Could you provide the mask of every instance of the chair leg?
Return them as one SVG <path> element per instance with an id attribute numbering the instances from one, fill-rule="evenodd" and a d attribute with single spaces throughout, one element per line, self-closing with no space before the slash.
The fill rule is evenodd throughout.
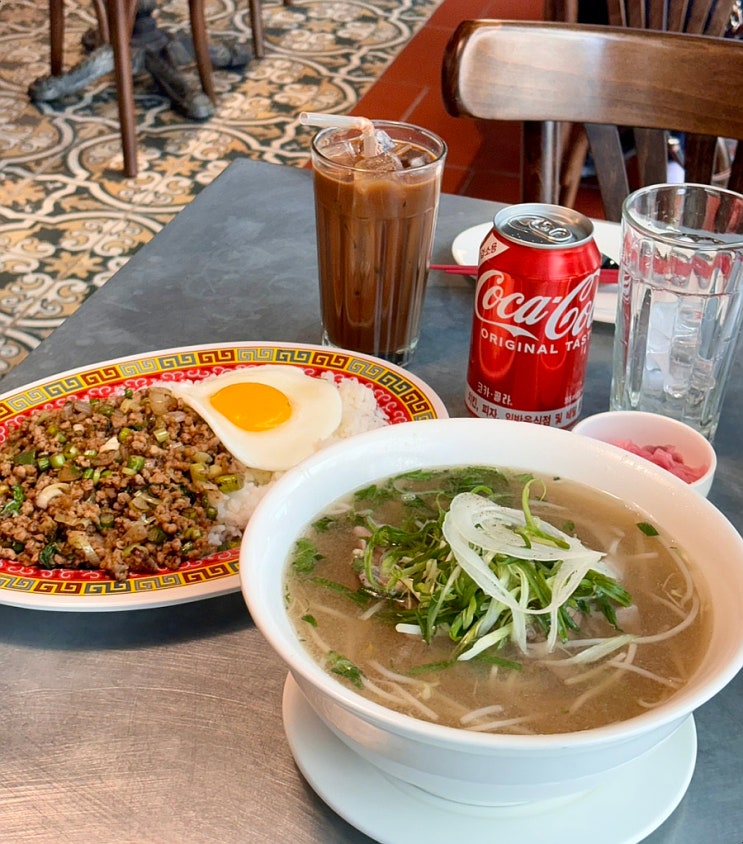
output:
<path id="1" fill-rule="evenodd" d="M 264 39 L 261 4 L 259 0 L 249 0 L 249 8 L 255 58 L 261 59 L 265 56 L 264 45 Z"/>
<path id="2" fill-rule="evenodd" d="M 63 67 L 64 33 L 64 0 L 49 0 L 50 38 L 50 68 L 52 77 L 61 75 Z"/>
<path id="3" fill-rule="evenodd" d="M 104 0 L 94 0 L 94 4 L 100 40 L 102 44 L 110 43 L 110 34 L 107 16 L 104 4 Z"/>
<path id="4" fill-rule="evenodd" d="M 214 86 L 212 65 L 209 54 L 208 43 L 203 0 L 189 0 L 190 23 L 195 56 L 202 88 L 212 102 L 216 102 L 216 94 Z"/>
<path id="5" fill-rule="evenodd" d="M 132 17 L 134 6 L 131 0 L 106 0 L 112 47 L 114 58 L 114 73 L 116 85 L 125 176 L 133 177 L 137 175 L 137 148 L 135 118 L 131 51 Z"/>

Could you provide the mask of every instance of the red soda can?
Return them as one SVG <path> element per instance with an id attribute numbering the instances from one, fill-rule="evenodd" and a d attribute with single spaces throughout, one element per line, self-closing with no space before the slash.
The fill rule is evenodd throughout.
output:
<path id="1" fill-rule="evenodd" d="M 475 416 L 516 420 L 567 428 L 577 420 L 581 407 L 595 296 L 602 257 L 593 239 L 593 224 L 579 212 L 558 206 L 536 203 L 510 206 L 495 215 L 493 227 L 480 247 L 479 261 L 465 399 L 468 412 Z"/>

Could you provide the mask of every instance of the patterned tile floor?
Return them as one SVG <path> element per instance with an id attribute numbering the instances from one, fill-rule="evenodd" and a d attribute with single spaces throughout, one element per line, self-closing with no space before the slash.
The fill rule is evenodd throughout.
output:
<path id="1" fill-rule="evenodd" d="M 32 350 L 235 158 L 243 156 L 302 167 L 308 160 L 309 131 L 298 125 L 300 110 L 349 112 L 442 1 L 436 0 L 296 0 L 288 7 L 275 0 L 264 1 L 266 57 L 238 71 L 215 70 L 218 99 L 215 115 L 203 123 L 180 118 L 147 73 L 135 77 L 139 172 L 137 179 L 122 178 L 118 116 L 111 76 L 104 77 L 64 101 L 36 106 L 29 101 L 28 84 L 49 72 L 47 5 L 33 0 L 5 0 L 0 9 L 0 198 L 0 379 Z M 208 0 L 207 24 L 212 42 L 252 45 L 246 0 Z M 94 24 L 93 5 L 85 0 L 66 0 L 65 67 L 85 58 L 82 37 Z M 156 13 L 160 27 L 171 32 L 186 26 L 186 3 L 164 0 Z"/>

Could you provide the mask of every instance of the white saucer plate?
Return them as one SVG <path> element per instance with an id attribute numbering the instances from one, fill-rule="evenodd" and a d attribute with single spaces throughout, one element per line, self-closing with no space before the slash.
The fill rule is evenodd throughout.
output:
<path id="1" fill-rule="evenodd" d="M 452 244 L 452 255 L 455 262 L 460 265 L 477 265 L 480 245 L 492 227 L 492 223 L 483 223 L 469 228 L 457 235 Z M 618 263 L 621 250 L 621 232 L 619 224 L 600 220 L 592 220 L 594 227 L 594 237 L 601 253 Z M 617 285 L 602 285 L 597 293 L 594 309 L 594 321 L 613 325 L 615 321 Z"/>
<path id="2" fill-rule="evenodd" d="M 407 786 L 401 787 L 352 751 L 325 726 L 312 709 L 290 674 L 284 687 L 283 714 L 285 733 L 298 768 L 319 797 L 348 823 L 382 844 L 408 844 L 412 841 L 424 841 L 428 844 L 449 844 L 453 841 L 496 841 L 500 844 L 542 844 L 546 841 L 594 844 L 597 840 L 597 819 L 611 819 L 599 825 L 601 844 L 637 844 L 660 826 L 679 804 L 689 786 L 696 761 L 696 729 L 691 715 L 671 737 L 638 759 L 608 774 L 602 785 L 573 799 L 514 807 L 479 807 L 450 803 Z"/>

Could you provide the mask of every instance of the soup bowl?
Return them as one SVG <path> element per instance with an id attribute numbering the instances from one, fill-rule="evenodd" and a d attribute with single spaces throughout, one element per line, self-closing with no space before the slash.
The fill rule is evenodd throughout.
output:
<path id="1" fill-rule="evenodd" d="M 376 430 L 328 448 L 284 475 L 258 506 L 246 530 L 240 554 L 240 578 L 245 601 L 256 625 L 285 664 L 315 713 L 342 742 L 405 789 L 412 786 L 446 800 L 477 806 L 499 806 L 568 798 L 594 787 L 610 772 L 650 751 L 681 728 L 694 710 L 722 689 L 743 666 L 743 541 L 735 529 L 713 505 L 672 474 L 609 444 L 561 430 L 510 421 L 463 418 L 417 422 Z M 288 558 L 297 538 L 326 507 L 348 493 L 383 478 L 416 469 L 464 466 L 489 465 L 569 478 L 613 495 L 650 515 L 657 528 L 671 536 L 689 553 L 700 594 L 706 596 L 705 611 L 711 613 L 711 634 L 707 651 L 689 682 L 664 703 L 628 720 L 578 732 L 537 735 L 489 734 L 436 724 L 404 715 L 362 697 L 350 685 L 327 673 L 307 652 L 287 614 L 285 579 Z"/>

